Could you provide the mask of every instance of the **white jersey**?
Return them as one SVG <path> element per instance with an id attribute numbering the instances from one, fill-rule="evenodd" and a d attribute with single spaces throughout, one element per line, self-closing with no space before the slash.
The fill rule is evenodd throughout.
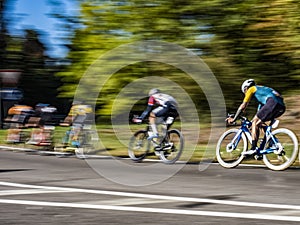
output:
<path id="1" fill-rule="evenodd" d="M 167 94 L 162 93 L 159 93 L 155 94 L 151 96 L 150 97 L 148 103 L 148 105 L 152 105 L 157 104 L 161 106 L 164 106 L 165 107 L 167 102 L 170 102 L 173 106 L 177 107 L 178 104 L 176 100 L 171 96 Z"/>

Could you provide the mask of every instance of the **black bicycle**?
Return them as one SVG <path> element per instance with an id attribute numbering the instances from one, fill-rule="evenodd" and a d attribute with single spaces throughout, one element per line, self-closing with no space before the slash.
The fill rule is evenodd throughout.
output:
<path id="1" fill-rule="evenodd" d="M 146 125 L 146 129 L 140 130 L 134 133 L 130 140 L 128 150 L 129 157 L 136 162 L 140 162 L 153 152 L 166 164 L 172 164 L 176 162 L 180 157 L 182 153 L 184 146 L 184 140 L 183 136 L 179 130 L 175 129 L 170 129 L 174 119 L 173 117 L 168 117 L 165 121 L 161 118 L 157 118 L 162 120 L 161 127 L 162 128 L 159 136 L 155 137 L 153 136 L 150 124 Z"/>

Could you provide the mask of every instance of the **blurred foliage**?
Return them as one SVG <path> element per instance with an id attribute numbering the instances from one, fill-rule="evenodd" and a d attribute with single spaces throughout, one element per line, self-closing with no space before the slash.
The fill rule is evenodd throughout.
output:
<path id="1" fill-rule="evenodd" d="M 59 78 L 55 76 L 55 73 L 61 70 L 62 66 L 58 64 L 58 60 L 49 57 L 46 53 L 46 47 L 41 41 L 44 34 L 37 30 L 30 29 L 24 30 L 23 36 L 14 36 L 8 33 L 7 28 L 10 22 L 14 21 L 17 16 L 13 14 L 8 14 L 4 18 L 4 12 L 15 3 L 15 0 L 0 0 L 0 20 L 1 24 L 0 35 L 0 69 L 6 70 L 12 69 L 21 71 L 21 75 L 18 83 L 16 87 L 23 91 L 24 98 L 18 103 L 29 105 L 34 107 L 37 103 L 47 103 L 56 106 L 60 112 L 67 113 L 69 109 L 66 105 L 67 100 L 57 98 L 58 93 L 58 89 L 62 84 Z M 1 79 L 1 87 L 12 86 L 12 84 L 3 83 Z"/>
<path id="2" fill-rule="evenodd" d="M 31 30 L 25 30 L 25 38 L 13 37 L 7 35 L 5 54 L 4 58 L 0 65 L 0 69 L 17 69 L 21 71 L 21 76 L 17 85 L 17 87 L 23 91 L 24 97 L 20 103 L 34 106 L 38 103 L 48 103 L 54 105 L 63 111 L 64 111 L 64 107 L 65 99 L 57 99 L 58 94 L 57 90 L 62 84 L 57 76 L 56 78 L 55 73 L 61 70 L 61 66 L 56 65 L 53 59 L 47 57 L 45 53 L 46 49 L 43 43 L 40 42 L 40 35 L 37 31 Z M 7 84 L 1 84 L 2 88 Z"/>
<path id="3" fill-rule="evenodd" d="M 82 25 L 75 33 L 71 40 L 69 58 L 71 62 L 70 66 L 58 75 L 63 78 L 64 85 L 60 88 L 61 96 L 72 97 L 79 80 L 91 63 L 104 53 L 122 44 L 140 40 L 160 40 L 178 44 L 198 54 L 211 68 L 221 85 L 229 110 L 235 108 L 241 99 L 240 86 L 243 80 L 247 78 L 254 78 L 259 83 L 274 87 L 284 94 L 291 90 L 298 89 L 299 81 L 299 57 L 300 49 L 299 14 L 300 6 L 298 1 L 294 0 L 203 0 L 158 0 L 152 1 L 140 0 L 108 1 L 82 0 L 80 17 L 78 20 Z M 196 83 L 173 68 L 156 63 L 140 63 L 118 71 L 106 85 L 105 91 L 99 97 L 99 104 L 108 114 L 112 99 L 126 84 L 139 77 L 153 75 L 171 77 L 189 92 L 201 111 L 207 108 L 204 97 Z"/>
<path id="4" fill-rule="evenodd" d="M 39 41 L 39 35 L 31 31 L 27 31 L 28 36 L 23 39 L 17 39 L 7 36 L 5 30 L 1 31 L 0 54 L 2 66 L 9 60 L 9 64 L 24 71 L 22 84 L 27 93 L 28 101 L 38 98 L 54 99 L 56 95 L 61 98 L 73 98 L 77 86 L 81 78 L 88 68 L 98 57 L 123 44 L 144 40 L 158 40 L 178 44 L 192 51 L 204 60 L 212 70 L 221 85 L 229 112 L 235 110 L 243 97 L 239 87 L 245 78 L 254 78 L 258 83 L 273 87 L 285 95 L 298 90 L 300 75 L 300 34 L 299 30 L 300 14 L 300 5 L 298 0 L 158 0 L 151 1 L 145 0 L 77 0 L 80 4 L 80 12 L 71 17 L 65 15 L 61 9 L 59 0 L 48 0 L 54 10 L 52 15 L 63 21 L 61 29 L 74 31 L 72 35 L 63 37 L 66 41 L 69 52 L 64 67 L 49 67 L 49 60 L 44 53 L 44 47 Z M 188 92 L 202 114 L 209 113 L 208 106 L 204 95 L 196 83 L 183 72 L 171 66 L 153 62 L 143 62 L 128 66 L 116 72 L 106 83 L 98 99 L 97 112 L 102 115 L 110 115 L 113 100 L 123 87 L 138 78 L 152 76 L 161 76 L 172 80 Z M 94 81 L 90 81 L 92 90 Z M 52 76 L 57 71 L 56 78 Z M 35 93 L 44 93 L 39 95 Z"/>

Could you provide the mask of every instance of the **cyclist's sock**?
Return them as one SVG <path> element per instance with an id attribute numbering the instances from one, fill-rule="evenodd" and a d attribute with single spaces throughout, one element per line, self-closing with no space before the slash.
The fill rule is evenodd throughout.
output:
<path id="1" fill-rule="evenodd" d="M 252 143 L 251 150 L 255 150 L 257 146 L 257 140 L 252 140 Z"/>

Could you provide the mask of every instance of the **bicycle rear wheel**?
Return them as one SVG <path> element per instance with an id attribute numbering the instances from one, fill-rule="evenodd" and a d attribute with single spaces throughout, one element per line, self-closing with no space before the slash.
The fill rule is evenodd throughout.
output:
<path id="1" fill-rule="evenodd" d="M 164 142 L 163 143 L 162 149 L 159 152 L 159 156 L 162 161 L 167 164 L 172 164 L 176 162 L 180 157 L 182 153 L 184 146 L 184 140 L 183 136 L 180 131 L 176 129 L 173 129 L 168 131 L 167 136 Z"/>
<path id="2" fill-rule="evenodd" d="M 265 148 L 274 148 L 275 152 L 263 155 L 263 160 L 266 166 L 271 169 L 277 171 L 286 169 L 293 164 L 297 157 L 298 153 L 298 141 L 296 135 L 291 131 L 285 128 L 279 128 L 281 129 L 273 130 L 272 135 L 279 141 L 275 145 L 273 141 L 270 137 L 269 139 L 266 143 Z M 276 150 L 278 150 L 282 149 L 284 150 L 280 153 L 276 153 Z"/>
<path id="3" fill-rule="evenodd" d="M 233 168 L 239 165 L 244 158 L 243 154 L 242 153 L 247 150 L 248 146 L 248 142 L 246 137 L 244 133 L 243 134 L 242 132 L 240 137 L 236 139 L 235 143 L 231 143 L 236 136 L 240 130 L 238 129 L 230 129 L 223 133 L 223 135 L 219 138 L 216 149 L 216 154 L 217 160 L 222 167 L 227 168 Z"/>
<path id="4" fill-rule="evenodd" d="M 146 130 L 139 130 L 131 137 L 128 148 L 128 152 L 129 156 L 133 161 L 137 162 L 141 162 L 147 155 L 149 151 L 150 147 L 150 142 L 151 141 L 147 140 L 148 134 Z"/>

